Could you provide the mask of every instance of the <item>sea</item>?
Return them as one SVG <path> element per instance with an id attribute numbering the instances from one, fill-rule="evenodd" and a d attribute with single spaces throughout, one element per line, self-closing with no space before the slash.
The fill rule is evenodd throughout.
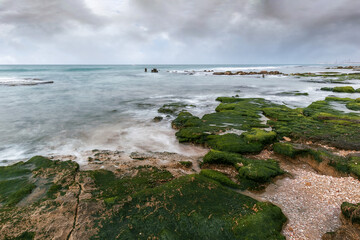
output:
<path id="1" fill-rule="evenodd" d="M 328 71 L 353 72 L 352 70 L 327 70 L 331 65 L 314 64 L 310 65 L 293 64 L 263 65 L 239 64 L 235 65 L 155 65 L 0 65 L 0 167 L 28 159 L 36 155 L 75 155 L 79 163 L 86 164 L 86 152 L 95 149 L 123 151 L 127 153 L 136 152 L 174 152 L 190 156 L 197 154 L 197 149 L 190 145 L 179 144 L 171 125 L 174 116 L 159 113 L 158 109 L 164 104 L 181 102 L 190 105 L 187 110 L 197 116 L 213 112 L 218 103 L 215 99 L 220 96 L 260 97 L 295 108 L 304 107 L 333 93 L 320 91 L 321 87 L 345 86 L 343 84 L 323 82 L 322 80 L 295 76 L 273 75 L 250 75 L 218 76 L 208 71 L 279 71 L 283 73 L 323 72 Z M 360 89 L 360 80 L 352 80 L 345 83 Z M 294 91 L 310 94 L 308 95 L 283 94 Z M 341 97 L 354 97 L 354 94 L 341 93 Z M 159 122 L 152 121 L 158 115 L 164 119 Z M 149 71 L 155 67 L 160 71 L 154 74 Z M 336 106 L 342 110 L 347 111 L 343 106 Z M 355 97 L 360 97 L 357 92 Z M 148 72 L 143 71 L 147 68 Z"/>

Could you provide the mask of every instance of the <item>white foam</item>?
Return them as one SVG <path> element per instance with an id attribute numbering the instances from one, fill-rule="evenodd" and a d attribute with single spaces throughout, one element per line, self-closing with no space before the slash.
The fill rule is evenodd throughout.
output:
<path id="1" fill-rule="evenodd" d="M 21 85 L 34 85 L 41 84 L 54 83 L 51 81 L 45 81 L 40 79 L 32 78 L 25 78 L 7 77 L 0 77 L 0 85 L 14 86 Z"/>

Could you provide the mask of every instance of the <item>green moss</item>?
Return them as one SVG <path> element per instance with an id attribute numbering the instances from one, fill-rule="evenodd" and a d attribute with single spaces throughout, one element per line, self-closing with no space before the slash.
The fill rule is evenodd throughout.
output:
<path id="1" fill-rule="evenodd" d="M 258 160 L 252 159 L 254 160 L 247 160 L 243 167 L 239 167 L 239 179 L 243 178 L 254 181 L 260 183 L 265 183 L 269 182 L 272 178 L 282 174 L 285 172 L 281 170 L 277 161 L 269 159 L 267 160 Z"/>
<path id="2" fill-rule="evenodd" d="M 201 124 L 201 120 L 197 117 L 194 116 L 190 113 L 185 111 L 181 111 L 183 112 L 180 112 L 176 119 L 175 118 L 172 122 L 172 127 L 176 129 L 179 129 L 185 126 L 185 124 L 189 121 L 193 122 L 197 122 L 197 124 L 189 124 L 186 126 L 199 126 L 197 125 Z"/>
<path id="3" fill-rule="evenodd" d="M 52 161 L 46 158 L 37 155 L 26 162 L 22 162 L 6 167 L 0 167 L 0 203 L 7 207 L 14 206 L 26 197 L 39 185 L 39 187 L 46 187 L 50 184 L 54 185 L 49 189 L 48 196 L 52 197 L 56 190 L 61 187 L 66 187 L 74 181 L 74 176 L 79 167 L 77 163 L 70 161 Z M 60 183 L 54 184 L 52 183 L 54 176 L 59 173 L 62 173 L 58 181 L 70 178 L 71 180 L 66 183 Z M 32 202 L 40 200 L 45 196 L 42 195 L 37 198 L 32 199 Z"/>
<path id="4" fill-rule="evenodd" d="M 333 92 L 338 92 L 351 93 L 355 93 L 355 89 L 353 87 L 349 86 L 345 86 L 341 87 L 335 87 L 333 88 Z"/>
<path id="5" fill-rule="evenodd" d="M 326 98 L 326 101 L 318 101 L 313 103 L 306 108 L 302 109 L 291 109 L 284 106 L 280 106 L 263 109 L 265 116 L 271 119 L 268 123 L 278 135 L 278 140 L 285 136 L 295 140 L 310 140 L 315 142 L 319 142 L 344 149 L 360 149 L 360 142 L 356 140 L 360 138 L 360 132 L 356 130 L 360 127 L 360 118 L 359 114 L 353 113 L 347 113 L 334 109 L 330 102 L 334 101 L 338 101 L 346 103 L 350 101 L 354 101 L 354 99 L 334 98 Z"/>
<path id="6" fill-rule="evenodd" d="M 33 240 L 35 238 L 35 234 L 34 232 L 30 232 L 26 231 L 27 232 L 24 232 L 21 234 L 19 236 L 10 238 L 11 237 L 5 237 L 5 240 Z"/>
<path id="7" fill-rule="evenodd" d="M 223 187 L 219 183 L 201 175 L 188 175 L 151 189 L 145 189 L 133 195 L 131 200 L 123 205 L 112 217 L 101 222 L 101 227 L 95 239 L 113 239 L 117 238 L 124 239 L 203 239 L 285 239 L 280 233 L 286 218 L 279 208 L 269 203 L 262 203 Z"/>
<path id="8" fill-rule="evenodd" d="M 231 153 L 213 150 L 210 150 L 203 158 L 203 163 L 210 164 L 224 164 L 236 166 L 237 163 L 241 163 L 241 156 L 238 154 Z"/>
<path id="9" fill-rule="evenodd" d="M 343 202 L 345 203 L 342 203 L 341 208 L 342 214 L 353 223 L 355 223 L 360 224 L 360 203 L 358 204 L 352 204 L 347 202 Z"/>
<path id="10" fill-rule="evenodd" d="M 292 158 L 299 154 L 301 151 L 295 149 L 292 144 L 288 143 L 276 143 L 273 145 L 273 149 L 275 153 L 276 153 L 290 157 L 292 157 Z"/>
<path id="11" fill-rule="evenodd" d="M 32 191 L 36 186 L 36 185 L 32 183 L 26 178 L 19 178 L 15 179 L 7 180 L 0 181 L 0 203 L 2 203 L 6 206 L 14 206 L 24 198 L 32 192 Z"/>
<path id="12" fill-rule="evenodd" d="M 137 168 L 138 172 L 135 177 L 130 177 L 120 178 L 116 177 L 114 173 L 110 171 L 103 170 L 93 171 L 89 172 L 100 192 L 93 192 L 94 196 L 105 200 L 105 203 L 111 205 L 119 202 L 124 199 L 131 194 L 140 190 L 147 188 L 151 188 L 170 180 L 174 177 L 172 175 L 170 172 L 153 167 L 141 167 Z"/>
<path id="13" fill-rule="evenodd" d="M 358 111 L 360 111 L 360 103 L 358 102 L 350 102 L 346 104 L 346 107 L 351 110 Z"/>
<path id="14" fill-rule="evenodd" d="M 223 135 L 218 135 L 208 136 L 207 141 L 208 146 L 209 146 L 213 149 L 223 151 L 237 153 L 259 153 L 263 148 L 263 144 L 259 142 L 252 142 L 246 141 L 246 139 L 242 136 L 241 136 L 234 134 L 225 134 Z"/>
<path id="15" fill-rule="evenodd" d="M 191 168 L 193 164 L 191 161 L 182 161 L 178 162 L 181 163 L 179 164 L 187 168 Z"/>
<path id="16" fill-rule="evenodd" d="M 57 197 L 55 195 L 62 189 L 62 185 L 58 184 L 52 184 L 50 188 L 48 190 L 46 195 L 48 196 L 46 197 L 53 199 Z"/>
<path id="17" fill-rule="evenodd" d="M 360 157 L 358 157 L 352 156 L 354 157 L 349 157 L 347 162 L 348 168 L 350 173 L 355 175 L 359 180 L 360 178 Z"/>
<path id="18" fill-rule="evenodd" d="M 234 166 L 239 172 L 238 177 L 240 184 L 240 189 L 255 189 L 259 188 L 263 184 L 269 182 L 273 178 L 284 173 L 284 171 L 280 169 L 278 162 L 270 159 L 266 160 L 262 160 L 245 158 L 238 154 L 224 152 L 212 150 L 203 158 L 203 163 L 210 164 L 225 164 Z"/>
<path id="19" fill-rule="evenodd" d="M 306 96 L 310 95 L 308 93 L 304 93 L 297 91 L 291 91 L 287 92 L 282 92 L 277 94 L 277 95 L 284 96 Z"/>
<path id="20" fill-rule="evenodd" d="M 218 171 L 214 170 L 206 169 L 202 169 L 200 173 L 200 175 L 202 175 L 209 178 L 214 180 L 217 181 L 223 185 L 234 188 L 239 188 L 239 185 L 234 182 L 230 179 L 224 174 Z"/>
<path id="21" fill-rule="evenodd" d="M 0 167 L 0 180 L 2 180 L 10 178 L 14 178 L 26 175 L 30 175 L 31 173 L 31 169 L 29 168 L 24 167 L 24 163 L 22 162 L 20 162 L 16 164 L 10 166 Z"/>
<path id="22" fill-rule="evenodd" d="M 349 174 L 351 174 L 360 179 L 360 157 L 351 156 L 349 157 L 343 157 L 332 153 L 327 150 L 323 149 L 314 149 L 301 145 L 296 145 L 289 143 L 275 143 L 273 147 L 275 153 L 283 155 L 294 158 L 298 156 L 310 156 L 318 162 L 326 161 L 328 165 L 332 167 L 339 172 Z"/>
<path id="23" fill-rule="evenodd" d="M 273 142 L 276 138 L 276 132 L 271 131 L 267 131 L 260 129 L 252 129 L 251 131 L 243 133 L 244 139 L 249 142 L 259 142 L 263 144 L 268 144 Z"/>
<path id="24" fill-rule="evenodd" d="M 334 88 L 326 87 L 324 87 L 319 90 L 326 91 L 333 91 Z"/>
<path id="25" fill-rule="evenodd" d="M 178 102 L 174 103 L 165 104 L 160 108 L 158 110 L 159 113 L 170 114 L 172 115 L 177 113 L 181 111 L 183 109 L 187 107 L 196 107 L 193 105 L 189 105 L 184 103 Z"/>
<path id="26" fill-rule="evenodd" d="M 244 100 L 243 98 L 231 97 L 219 97 L 215 100 L 223 103 L 231 103 L 240 102 Z"/>

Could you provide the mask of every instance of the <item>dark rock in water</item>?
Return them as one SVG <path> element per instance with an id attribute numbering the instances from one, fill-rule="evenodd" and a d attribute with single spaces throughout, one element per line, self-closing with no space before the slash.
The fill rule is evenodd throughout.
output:
<path id="1" fill-rule="evenodd" d="M 159 107 L 158 112 L 161 113 L 167 114 L 174 115 L 178 113 L 186 108 L 192 107 L 196 107 L 194 105 L 190 105 L 185 103 L 180 102 L 176 102 L 174 103 L 164 104 L 160 109 Z"/>
<path id="2" fill-rule="evenodd" d="M 153 73 L 158 73 L 158 70 L 155 68 L 150 71 Z"/>
<path id="3" fill-rule="evenodd" d="M 163 120 L 163 117 L 159 116 L 155 116 L 157 117 L 154 117 L 153 121 L 155 122 L 159 122 Z"/>
<path id="4" fill-rule="evenodd" d="M 147 68 L 146 67 L 144 71 L 147 72 Z"/>
<path id="5" fill-rule="evenodd" d="M 306 93 L 305 93 L 297 91 L 291 91 L 287 92 L 281 92 L 276 94 L 276 95 L 283 96 L 307 96 L 310 94 Z"/>

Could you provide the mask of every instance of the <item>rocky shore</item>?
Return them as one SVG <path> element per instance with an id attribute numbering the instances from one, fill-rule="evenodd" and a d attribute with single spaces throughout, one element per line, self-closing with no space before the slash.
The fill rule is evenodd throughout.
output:
<path id="1" fill-rule="evenodd" d="M 171 126 L 177 130 L 176 136 L 180 143 L 204 146 L 204 153 L 198 156 L 190 157 L 168 152 L 134 152 L 130 154 L 121 151 L 93 150 L 87 153 L 88 163 L 79 167 L 75 156 L 36 156 L 27 161 L 0 168 L 0 239 L 306 239 L 360 239 L 360 112 L 355 107 L 358 102 L 354 91 L 355 98 L 327 97 L 323 100 L 314 102 L 305 108 L 292 108 L 260 98 L 219 97 L 215 111 L 199 118 L 188 111 L 195 106 L 179 103 L 166 104 L 157 112 L 175 117 Z M 337 103 L 353 111 L 347 112 L 339 110 Z M 301 95 L 295 91 L 291 93 L 294 97 Z M 326 74 L 318 78 L 330 77 Z"/>

